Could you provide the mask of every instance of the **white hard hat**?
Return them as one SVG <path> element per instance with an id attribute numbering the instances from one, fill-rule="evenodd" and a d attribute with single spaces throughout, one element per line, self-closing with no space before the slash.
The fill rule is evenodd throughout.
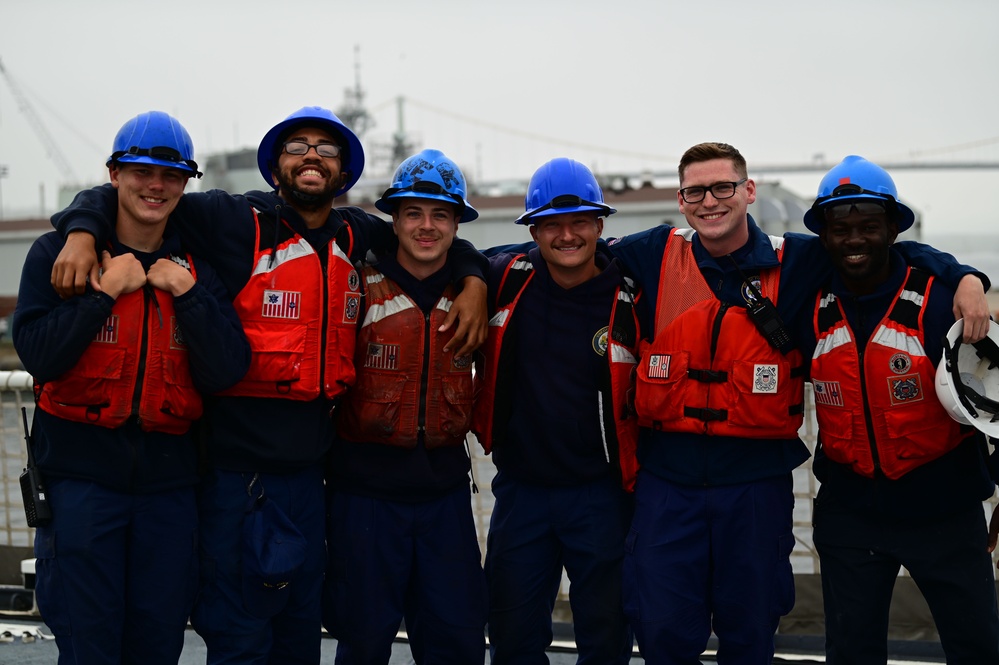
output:
<path id="1" fill-rule="evenodd" d="M 959 423 L 973 426 L 994 439 L 999 439 L 999 324 L 992 320 L 986 338 L 971 345 L 962 343 L 963 319 L 959 319 L 948 331 L 944 352 L 936 373 L 935 385 L 938 398 L 950 416 Z"/>

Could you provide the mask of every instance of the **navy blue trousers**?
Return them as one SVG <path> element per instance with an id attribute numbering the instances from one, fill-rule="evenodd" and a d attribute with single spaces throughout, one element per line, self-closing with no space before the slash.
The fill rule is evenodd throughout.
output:
<path id="1" fill-rule="evenodd" d="M 52 523 L 36 530 L 34 551 L 36 558 L 36 601 L 45 622 L 55 636 L 61 665 L 83 663 L 176 664 L 183 648 L 184 633 L 197 588 L 197 516 L 194 487 L 151 494 L 131 494 L 114 491 L 88 481 L 52 478 L 47 484 L 53 515 Z"/>
<path id="2" fill-rule="evenodd" d="M 472 512 L 469 487 L 464 486 L 436 500 L 410 503 L 381 500 L 342 492 L 333 492 L 330 499 L 328 540 L 329 556 L 323 606 L 323 623 L 338 640 L 336 661 L 337 665 L 383 665 L 390 660 L 393 641 L 404 618 L 415 663 L 433 665 L 465 665 L 482 662 L 485 650 L 486 588 Z"/>
<path id="3" fill-rule="evenodd" d="M 815 502 L 813 538 L 820 560 L 826 627 L 827 664 L 834 665 L 882 665 L 886 662 L 890 602 L 897 576 L 904 565 L 923 595 L 932 614 L 949 665 L 994 665 L 999 662 L 999 622 L 991 557 L 987 550 L 987 528 L 980 503 L 959 513 L 904 523 L 889 518 L 828 510 L 820 500 Z"/>
<path id="4" fill-rule="evenodd" d="M 191 619 L 192 625 L 205 641 L 208 652 L 207 664 L 319 664 L 321 647 L 321 593 L 325 551 L 323 472 L 318 466 L 297 473 L 281 474 L 260 473 L 257 490 L 262 486 L 270 500 L 276 503 L 307 540 L 306 560 L 290 583 L 291 591 L 284 607 L 272 618 L 260 618 L 247 610 L 244 602 L 241 566 L 242 524 L 247 504 L 247 485 L 253 475 L 215 470 L 203 479 L 198 498 L 201 522 L 201 588 Z"/>
<path id="5" fill-rule="evenodd" d="M 791 474 L 748 483 L 713 487 L 692 487 L 673 483 L 640 470 L 636 488 L 635 516 L 627 539 L 624 566 L 625 610 L 631 621 L 641 653 L 649 665 L 697 665 L 713 629 L 719 641 L 717 662 L 722 665 L 770 665 L 774 651 L 774 637 L 780 618 L 794 606 L 794 582 L 789 558 L 794 544 L 792 529 L 793 494 Z"/>
<path id="6" fill-rule="evenodd" d="M 569 594 L 579 664 L 610 665 L 630 662 L 633 639 L 622 608 L 621 571 L 625 536 L 631 513 L 631 499 L 614 479 L 606 479 L 580 486 L 553 488 L 521 483 L 500 472 L 491 483 L 495 500 L 489 531 L 485 566 L 490 593 L 489 634 L 493 665 L 549 663 L 545 653 L 553 638 L 552 615 L 564 567 L 570 581 Z"/>

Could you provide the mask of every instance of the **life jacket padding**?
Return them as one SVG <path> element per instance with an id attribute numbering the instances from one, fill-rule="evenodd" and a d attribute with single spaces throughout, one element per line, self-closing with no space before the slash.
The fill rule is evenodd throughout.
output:
<path id="1" fill-rule="evenodd" d="M 472 364 L 470 356 L 455 357 L 453 349 L 445 353 L 442 348 L 454 337 L 454 331 L 438 332 L 453 304 L 455 289 L 449 284 L 427 319 L 424 313 L 400 287 L 373 266 L 366 266 L 362 273 L 366 288 L 367 308 L 364 322 L 359 330 L 355 366 L 359 369 L 356 383 L 344 398 L 338 410 L 338 435 L 345 440 L 415 448 L 421 431 L 426 449 L 463 445 L 471 422 L 472 402 Z"/>
<path id="2" fill-rule="evenodd" d="M 773 348 L 755 327 L 746 308 L 719 301 L 698 268 L 692 245 L 693 230 L 672 229 L 666 244 L 661 268 L 659 293 L 656 309 L 656 333 L 652 342 L 641 342 L 635 404 L 640 426 L 666 431 L 760 439 L 794 439 L 803 421 L 804 368 L 800 352 L 796 348 L 786 355 Z M 780 268 L 761 270 L 759 292 L 777 303 Z M 779 262 L 782 258 L 783 238 L 770 237 Z"/>
<path id="3" fill-rule="evenodd" d="M 349 259 L 353 245 L 353 234 L 348 224 L 343 223 L 327 247 L 318 252 L 286 222 L 273 215 L 262 215 L 253 209 L 256 239 L 253 270 L 250 278 L 233 302 L 252 350 L 251 365 L 243 379 L 221 395 L 260 397 L 276 397 L 307 402 L 319 396 L 322 381 L 322 393 L 329 398 L 339 397 L 354 381 L 354 359 L 356 326 L 361 304 L 359 277 Z"/>
<path id="4" fill-rule="evenodd" d="M 817 342 L 811 367 L 820 437 L 826 456 L 833 461 L 851 466 L 854 473 L 873 479 L 877 468 L 889 479 L 897 479 L 914 469 L 938 458 L 953 449 L 972 433 L 949 417 L 936 396 L 934 385 L 936 366 L 926 355 L 923 327 L 926 300 L 934 278 L 921 270 L 909 268 L 903 285 L 865 347 L 862 367 L 855 339 L 840 302 L 828 287 L 817 297 L 813 321 Z"/>
<path id="5" fill-rule="evenodd" d="M 626 277 L 616 291 L 607 338 L 607 366 L 601 377 L 599 398 L 602 439 L 610 461 L 627 492 L 633 491 L 638 468 L 637 453 L 638 426 L 633 407 L 633 374 L 637 361 L 636 355 L 639 327 L 635 306 L 637 287 Z M 505 270 L 497 294 L 494 313 L 489 322 L 488 337 L 476 360 L 475 391 L 472 430 L 488 455 L 495 444 L 502 445 L 512 409 L 512 398 L 517 385 L 510 356 L 515 353 L 513 335 L 506 336 L 516 305 L 535 273 L 533 265 L 526 254 L 519 254 L 511 259 Z"/>
<path id="6" fill-rule="evenodd" d="M 118 428 L 134 415 L 142 430 L 179 435 L 188 432 L 192 422 L 203 414 L 202 398 L 194 385 L 190 370 L 188 348 L 178 324 L 171 293 L 148 286 L 129 293 L 119 295 L 107 320 L 73 368 L 54 380 L 33 386 L 38 405 L 43 411 L 66 420 L 112 428 Z M 186 255 L 169 257 L 197 277 L 192 258 Z"/>

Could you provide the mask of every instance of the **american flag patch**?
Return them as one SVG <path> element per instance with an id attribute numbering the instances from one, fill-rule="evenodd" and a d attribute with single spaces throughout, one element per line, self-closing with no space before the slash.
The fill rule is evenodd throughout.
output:
<path id="1" fill-rule="evenodd" d="M 650 355 L 648 363 L 648 377 L 662 379 L 669 377 L 669 368 L 671 355 Z"/>
<path id="2" fill-rule="evenodd" d="M 840 383 L 835 381 L 821 381 L 813 380 L 813 390 L 815 402 L 822 405 L 843 407 L 844 404 L 842 392 Z"/>
<path id="3" fill-rule="evenodd" d="M 365 360 L 364 367 L 368 368 L 394 370 L 398 368 L 399 345 L 395 344 L 381 344 L 369 343 Z"/>
<path id="4" fill-rule="evenodd" d="M 100 343 L 116 344 L 118 340 L 118 315 L 111 314 L 95 337 L 94 341 Z"/>
<path id="5" fill-rule="evenodd" d="M 295 292 L 272 290 L 265 290 L 263 296 L 262 316 L 270 318 L 293 319 L 299 319 L 299 304 L 301 295 L 300 292 Z"/>

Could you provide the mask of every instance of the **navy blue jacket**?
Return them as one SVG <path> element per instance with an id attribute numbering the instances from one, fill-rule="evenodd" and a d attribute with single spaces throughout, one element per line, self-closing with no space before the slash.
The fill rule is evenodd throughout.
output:
<path id="1" fill-rule="evenodd" d="M 896 480 L 890 480 L 879 473 L 872 480 L 854 473 L 850 467 L 828 460 L 820 446 L 813 461 L 813 471 L 821 484 L 819 495 L 824 510 L 856 513 L 866 517 L 879 516 L 899 520 L 918 520 L 930 516 L 946 515 L 962 509 L 980 509 L 981 502 L 992 495 L 995 488 L 987 468 L 987 453 L 984 435 L 975 429 L 975 434 L 947 454 L 915 469 Z M 857 344 L 858 352 L 862 353 L 874 330 L 883 318 L 905 280 L 906 262 L 898 252 L 890 250 L 891 275 L 870 295 L 856 296 L 847 289 L 838 274 L 834 274 L 830 282 L 832 290 L 841 304 Z M 926 309 L 923 318 L 925 348 L 928 358 L 937 366 L 942 355 L 942 341 L 954 321 L 952 310 L 953 290 L 936 280 L 925 302 Z M 799 327 L 800 347 L 808 360 L 812 357 L 816 343 L 813 325 L 803 317 Z"/>
<path id="2" fill-rule="evenodd" d="M 532 248 L 528 254 L 536 272 L 520 298 L 509 330 L 511 358 L 517 380 L 504 441 L 493 448 L 492 455 L 498 469 L 522 482 L 551 487 L 579 485 L 611 476 L 614 468 L 609 462 L 602 436 L 598 397 L 601 390 L 601 378 L 607 369 L 607 360 L 599 351 L 601 333 L 607 330 L 615 297 L 622 278 L 620 264 L 599 253 L 596 258 L 600 274 L 570 289 L 564 289 L 554 281 L 538 248 Z M 502 275 L 515 254 L 501 253 L 490 257 L 489 302 L 495 304 Z"/>
<path id="3" fill-rule="evenodd" d="M 639 459 L 643 470 L 679 484 L 695 486 L 711 486 L 749 482 L 786 474 L 807 460 L 809 453 L 801 439 L 765 440 L 653 431 L 644 427 L 640 432 Z M 817 291 L 831 277 L 832 269 L 829 259 L 817 236 L 789 232 L 785 237 L 776 309 L 792 334 L 798 321 L 809 315 Z M 757 277 L 762 269 L 776 267 L 778 262 L 770 240 L 749 217 L 750 238 L 744 246 L 728 256 L 715 258 L 709 254 L 695 234 L 693 249 L 700 269 L 706 281 L 720 299 L 737 306 L 746 307 L 741 291 L 745 278 Z M 660 284 L 661 263 L 671 226 L 662 225 L 609 242 L 608 249 L 624 264 L 644 292 L 639 309 L 643 330 L 651 331 L 660 288 L 669 288 L 670 284 Z M 944 282 L 955 286 L 965 274 L 976 273 L 970 268 L 960 265 L 949 255 L 917 243 L 897 243 L 912 264 L 942 277 Z"/>
<path id="4" fill-rule="evenodd" d="M 361 261 L 369 251 L 395 251 L 395 237 L 390 224 L 355 207 L 333 208 L 325 225 L 317 229 L 309 229 L 300 215 L 274 192 L 252 192 L 236 197 L 219 189 L 206 192 L 185 194 L 171 218 L 193 254 L 208 257 L 233 297 L 245 286 L 251 273 L 255 248 L 255 228 L 251 208 L 272 216 L 278 214 L 317 250 L 327 247 L 343 224 L 349 224 L 354 235 L 354 245 L 350 260 Z M 204 424 L 210 445 L 210 461 L 218 468 L 239 472 L 265 471 L 276 473 L 299 471 L 320 462 L 329 450 L 335 434 L 331 413 L 336 404 L 323 396 L 309 402 L 269 398 L 239 397 L 214 398 L 207 403 Z M 69 208 L 53 216 L 53 223 L 63 235 L 74 230 L 86 230 L 99 238 L 106 227 L 102 222 L 104 210 L 117 205 L 115 189 L 106 185 L 80 193 Z M 456 240 L 452 250 L 458 276 L 484 275 L 485 261 L 467 241 Z"/>
<path id="5" fill-rule="evenodd" d="M 47 477 L 67 477 L 90 480 L 118 491 L 140 493 L 157 492 L 197 483 L 198 453 L 190 432 L 182 436 L 142 431 L 133 419 L 115 429 L 68 421 L 36 409 L 34 436 L 36 463 Z M 91 292 L 62 301 L 50 284 L 51 268 L 64 243 L 58 234 L 52 231 L 36 240 L 29 251 L 23 269 L 14 321 L 14 343 L 23 365 L 38 383 L 56 379 L 76 364 L 110 314 L 115 300 L 103 293 Z M 208 393 L 228 388 L 242 378 L 250 364 L 250 348 L 223 284 L 208 264 L 196 258 L 194 264 L 198 283 L 186 293 L 174 299 L 175 313 L 188 346 L 192 378 L 199 390 Z M 115 238 L 110 239 L 115 254 L 132 253 L 148 268 L 159 258 L 184 252 L 178 237 L 168 227 L 161 248 L 151 253 L 141 253 L 120 245 Z"/>

